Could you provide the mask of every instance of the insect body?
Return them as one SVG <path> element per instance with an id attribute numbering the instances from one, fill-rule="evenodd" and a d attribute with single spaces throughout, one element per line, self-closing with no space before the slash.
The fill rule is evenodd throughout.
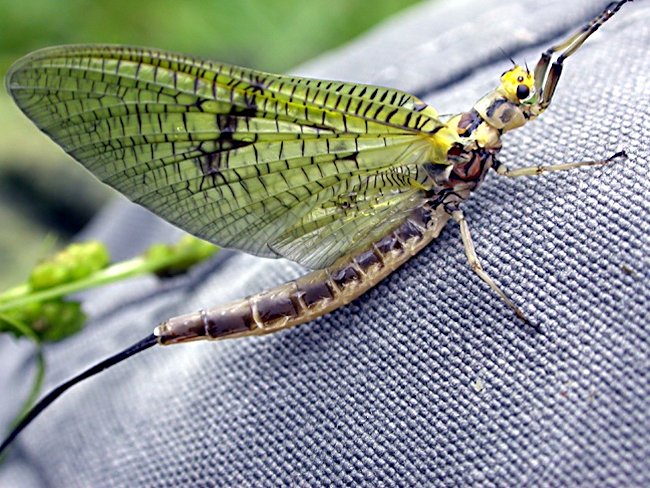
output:
<path id="1" fill-rule="evenodd" d="M 543 54 L 533 72 L 517 64 L 502 75 L 499 84 L 468 111 L 443 120 L 434 109 L 411 95 L 387 88 L 273 75 L 157 51 L 113 46 L 73 46 L 41 50 L 15 63 L 7 78 L 7 87 L 21 109 L 63 148 L 106 183 L 185 230 L 219 244 L 262 256 L 289 258 L 316 270 L 297 280 L 229 304 L 170 319 L 159 325 L 151 336 L 67 382 L 45 397 L 1 445 L 3 450 L 28 423 L 70 386 L 148 347 L 200 339 L 220 339 L 268 333 L 303 323 L 342 306 L 372 287 L 434 239 L 450 218 L 459 224 L 465 251 L 472 269 L 525 321 L 524 315 L 489 276 L 479 262 L 461 206 L 492 169 L 504 176 L 516 177 L 607 163 L 622 153 L 608 159 L 510 170 L 497 161 L 502 135 L 536 118 L 550 105 L 566 58 L 575 53 L 588 37 L 625 4 L 626 0 L 611 5 L 583 29 Z"/>

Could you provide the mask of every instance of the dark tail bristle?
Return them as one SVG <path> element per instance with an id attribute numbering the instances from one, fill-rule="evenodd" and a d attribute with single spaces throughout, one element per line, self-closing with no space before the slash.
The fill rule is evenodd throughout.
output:
<path id="1" fill-rule="evenodd" d="M 124 350 L 100 362 L 60 385 L 52 390 L 44 397 L 23 417 L 15 428 L 10 433 L 0 446 L 0 457 L 21 431 L 26 427 L 42 412 L 62 394 L 71 387 L 80 382 L 103 371 L 108 368 L 136 354 L 159 343 L 156 335 L 153 334 L 141 340 Z"/>

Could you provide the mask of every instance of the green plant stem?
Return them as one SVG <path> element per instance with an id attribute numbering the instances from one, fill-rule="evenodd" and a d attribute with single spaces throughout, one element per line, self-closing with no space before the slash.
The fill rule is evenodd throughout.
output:
<path id="1" fill-rule="evenodd" d="M 29 394 L 18 413 L 10 425 L 14 427 L 28 414 L 40 395 L 43 384 L 46 369 L 46 365 L 41 342 L 35 332 L 28 326 L 5 312 L 35 302 L 42 302 L 59 298 L 83 290 L 133 277 L 171 268 L 186 263 L 194 263 L 198 261 L 196 251 L 190 247 L 189 252 L 174 252 L 170 255 L 159 256 L 146 254 L 127 261 L 115 264 L 76 281 L 62 284 L 45 290 L 33 291 L 28 284 L 19 285 L 0 294 L 0 319 L 14 329 L 21 335 L 30 339 L 36 344 L 36 371 Z"/>
<path id="2" fill-rule="evenodd" d="M 10 316 L 4 314 L 0 314 L 0 319 L 12 327 L 17 331 L 19 336 L 21 335 L 27 337 L 38 344 L 39 338 L 29 326 L 18 320 L 17 320 Z"/>
<path id="3" fill-rule="evenodd" d="M 9 310 L 17 308 L 33 302 L 41 302 L 57 298 L 90 288 L 114 282 L 131 277 L 151 273 L 171 266 L 187 259 L 188 254 L 175 254 L 177 255 L 154 259 L 143 257 L 139 257 L 113 265 L 97 272 L 85 278 L 72 282 L 59 285 L 45 290 L 33 292 L 27 287 L 17 287 L 12 289 L 0 296 L 0 313 Z"/>
<path id="4" fill-rule="evenodd" d="M 25 284 L 21 284 L 10 289 L 0 294 L 0 303 L 4 302 L 11 299 L 25 295 L 30 291 L 29 285 Z"/>
<path id="5" fill-rule="evenodd" d="M 35 376 L 28 396 L 24 402 L 19 412 L 10 424 L 12 428 L 18 425 L 18 424 L 29 412 L 40 395 L 43 384 L 45 373 L 46 365 L 42 347 L 42 343 L 38 342 L 36 354 L 37 367 Z"/>
<path id="6" fill-rule="evenodd" d="M 36 344 L 37 348 L 36 354 L 37 366 L 36 372 L 29 395 L 24 402 L 19 412 L 14 418 L 10 424 L 12 428 L 18 424 L 29 411 L 39 396 L 41 391 L 45 374 L 46 365 L 42 348 L 42 344 L 34 332 L 25 324 L 8 316 L 0 316 L 0 318 L 25 336 L 29 338 Z"/>

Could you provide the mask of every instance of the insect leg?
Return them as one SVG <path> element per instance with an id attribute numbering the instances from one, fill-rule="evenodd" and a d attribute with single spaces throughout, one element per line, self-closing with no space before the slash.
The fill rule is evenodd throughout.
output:
<path id="1" fill-rule="evenodd" d="M 452 218 L 459 224 L 460 228 L 461 237 L 467 259 L 472 270 L 509 306 L 520 319 L 527 323 L 530 323 L 523 313 L 501 289 L 491 277 L 486 273 L 481 264 L 475 250 L 468 225 L 462 210 L 456 210 L 451 213 Z"/>
<path id="2" fill-rule="evenodd" d="M 535 84 L 535 90 L 539 97 L 537 104 L 540 112 L 546 109 L 551 102 L 553 95 L 561 74 L 564 60 L 576 52 L 582 45 L 593 33 L 619 10 L 624 4 L 631 0 L 622 0 L 610 3 L 599 15 L 574 34 L 564 41 L 547 49 L 541 56 L 534 70 Z M 553 54 L 562 51 L 555 62 L 548 68 Z"/>
<path id="3" fill-rule="evenodd" d="M 547 166 L 538 165 L 514 169 L 510 169 L 504 165 L 499 165 L 496 170 L 497 174 L 508 177 L 535 176 L 546 173 L 569 170 L 580 167 L 595 166 L 601 166 L 610 163 L 618 158 L 627 158 L 625 151 L 620 151 L 606 159 L 594 161 L 584 161 L 551 165 Z"/>

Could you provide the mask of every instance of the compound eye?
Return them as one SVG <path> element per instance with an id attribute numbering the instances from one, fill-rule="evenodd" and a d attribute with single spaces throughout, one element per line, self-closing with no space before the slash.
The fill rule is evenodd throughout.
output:
<path id="1" fill-rule="evenodd" d="M 519 84 L 517 87 L 516 94 L 518 99 L 521 100 L 527 99 L 530 94 L 530 90 L 529 87 L 523 84 Z"/>

